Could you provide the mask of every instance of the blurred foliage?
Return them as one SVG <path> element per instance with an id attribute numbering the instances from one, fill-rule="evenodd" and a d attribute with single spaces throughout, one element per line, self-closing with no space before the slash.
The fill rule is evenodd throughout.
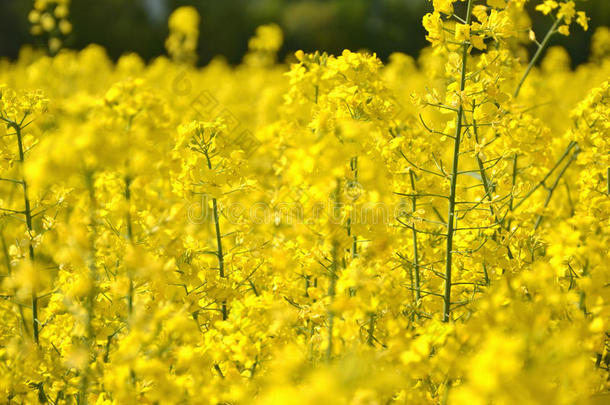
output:
<path id="1" fill-rule="evenodd" d="M 148 60 L 165 53 L 164 40 L 167 34 L 167 17 L 172 10 L 181 5 L 194 5 L 202 16 L 198 63 L 204 64 L 217 55 L 224 55 L 230 63 L 239 63 L 247 48 L 247 41 L 258 25 L 275 21 L 284 29 L 286 40 L 280 56 L 299 49 L 306 51 L 321 50 L 337 53 L 346 48 L 354 50 L 367 49 L 374 51 L 384 59 L 396 50 L 416 56 L 422 47 L 426 46 L 425 33 L 421 25 L 421 16 L 432 7 L 428 0 L 95 0 L 72 0 L 71 13 L 74 31 L 67 45 L 78 50 L 93 42 L 105 47 L 113 59 L 127 52 L 136 52 Z M 0 56 L 15 58 L 22 45 L 37 42 L 29 33 L 27 15 L 32 5 L 31 0 L 0 0 Z M 567 47 L 575 65 L 588 59 L 590 37 L 597 26 L 610 24 L 610 0 L 581 0 L 581 6 L 591 18 L 589 33 L 577 30 L 567 39 L 558 37 L 554 40 Z M 551 22 L 536 14 L 535 27 L 545 32 Z"/>

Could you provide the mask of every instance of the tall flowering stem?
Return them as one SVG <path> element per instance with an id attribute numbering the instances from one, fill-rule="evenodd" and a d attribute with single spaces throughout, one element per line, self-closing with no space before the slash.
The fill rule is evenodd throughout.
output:
<path id="1" fill-rule="evenodd" d="M 335 300 L 336 293 L 338 264 L 338 251 L 339 249 L 338 242 L 335 238 L 332 242 L 331 259 L 332 260 L 329 269 L 329 280 L 328 295 L 330 298 L 330 307 L 328 310 L 328 332 L 326 352 L 326 361 L 330 361 L 332 359 L 333 347 L 333 335 L 335 316 L 335 311 L 332 307 Z M 337 186 L 333 196 L 333 217 L 336 218 L 339 213 L 340 205 L 341 203 L 339 199 L 340 195 L 340 181 L 337 179 Z"/>
<path id="2" fill-rule="evenodd" d="M 419 258 L 417 230 L 414 224 L 412 229 L 413 251 L 413 257 L 414 279 L 414 284 L 415 296 L 416 302 L 420 302 L 421 298 L 420 273 Z M 411 185 L 412 189 L 412 210 L 414 216 L 417 209 L 417 192 L 415 188 L 415 176 L 412 170 L 409 171 Z"/>
<path id="3" fill-rule="evenodd" d="M 126 175 L 124 179 L 125 187 L 124 192 L 125 200 L 127 204 L 126 213 L 126 218 L 125 218 L 127 230 L 127 241 L 130 245 L 133 241 L 133 231 L 131 215 L 131 183 L 132 181 L 130 176 Z M 128 304 L 128 313 L 131 315 L 133 311 L 133 307 L 134 285 L 133 278 L 130 274 L 129 278 L 128 297 L 127 296 Z"/>
<path id="4" fill-rule="evenodd" d="M 28 188 L 26 179 L 24 177 L 21 181 L 23 193 L 24 205 L 24 209 L 23 213 L 25 217 L 28 234 L 33 234 L 32 217 L 31 205 L 28 193 Z M 32 320 L 33 336 L 36 344 L 39 344 L 38 306 L 38 298 L 35 290 L 33 290 L 31 299 L 32 309 Z M 11 122 L 8 124 L 16 131 L 19 155 L 19 161 L 22 167 L 24 165 L 25 155 L 23 143 L 21 123 Z M 33 265 L 35 258 L 34 248 L 31 242 L 29 243 L 28 248 L 29 259 Z"/>
<path id="5" fill-rule="evenodd" d="M 557 19 L 547 33 L 541 44 L 539 44 L 536 52 L 527 67 L 526 70 L 521 78 L 513 96 L 517 98 L 524 83 L 532 69 L 541 57 L 543 51 L 547 46 L 551 37 L 557 32 L 557 28 L 561 22 L 561 19 Z"/>
<path id="6" fill-rule="evenodd" d="M 218 204 L 217 199 L 213 197 L 212 199 L 213 217 L 214 222 L 216 239 L 217 249 L 216 255 L 218 260 L 219 274 L 221 278 L 225 278 L 224 263 L 224 256 L 222 242 L 222 236 L 220 228 L 219 215 Z M 226 320 L 228 315 L 227 310 L 227 305 L 225 300 L 221 305 L 222 319 Z M 212 171 L 212 166 L 210 157 L 207 149 L 203 149 L 205 158 L 206 158 L 208 169 Z"/>
<path id="7" fill-rule="evenodd" d="M 460 147 L 464 109 L 461 102 L 456 113 L 456 126 L 452 164 L 450 190 L 448 206 L 447 231 L 445 266 L 445 285 L 443 297 L 443 321 L 447 322 L 450 318 L 451 307 L 452 267 L 453 239 L 455 228 L 456 189 L 459 163 Z M 462 48 L 462 63 L 460 83 L 460 92 L 465 91 L 466 77 L 467 60 L 470 44 L 468 41 L 464 41 Z M 467 8 L 466 24 L 469 25 L 471 21 L 472 9 L 472 0 L 469 0 Z"/>

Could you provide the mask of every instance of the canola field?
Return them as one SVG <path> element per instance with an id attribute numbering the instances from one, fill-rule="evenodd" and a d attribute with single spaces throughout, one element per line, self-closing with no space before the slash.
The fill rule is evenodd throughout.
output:
<path id="1" fill-rule="evenodd" d="M 194 7 L 177 8 L 168 21 L 167 55 L 147 63 L 132 53 L 114 62 L 95 44 L 81 51 L 64 49 L 63 40 L 71 31 L 68 0 L 37 0 L 29 17 L 33 32 L 47 44 L 46 49 L 23 48 L 17 61 L 0 61 L 0 373 L 1 404 L 464 404 L 607 404 L 610 398 L 610 30 L 603 26 L 594 33 L 590 61 L 573 70 L 566 50 L 548 43 L 589 27 L 587 17 L 573 0 L 433 0 L 434 12 L 421 16 L 430 44 L 417 59 L 395 52 L 385 64 L 370 51 L 346 50 L 339 55 L 296 51 L 283 63 L 276 57 L 284 36 L 276 24 L 263 25 L 254 32 L 242 64 L 233 67 L 219 58 L 204 67 L 196 67 L 199 17 Z M 548 32 L 534 32 L 526 8 L 547 18 Z"/>

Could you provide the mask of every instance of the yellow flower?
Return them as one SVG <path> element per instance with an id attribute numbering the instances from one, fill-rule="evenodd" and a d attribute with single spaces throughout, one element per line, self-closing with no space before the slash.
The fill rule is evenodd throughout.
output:
<path id="1" fill-rule="evenodd" d="M 564 22 L 569 25 L 576 14 L 574 1 L 570 0 L 564 3 L 561 3 L 560 8 L 557 14 L 557 18 L 559 19 L 563 19 Z"/>
<path id="2" fill-rule="evenodd" d="M 455 37 L 456 41 L 465 41 L 469 40 L 470 36 L 470 27 L 469 25 L 461 24 L 457 23 L 455 29 Z"/>
<path id="3" fill-rule="evenodd" d="M 486 23 L 488 18 L 487 7 L 482 5 L 477 5 L 473 7 L 472 14 L 478 19 L 480 23 L 484 24 Z"/>
<path id="4" fill-rule="evenodd" d="M 578 24 L 586 31 L 587 31 L 589 26 L 588 25 L 589 18 L 587 17 L 585 12 L 580 11 L 578 12 L 577 13 L 577 24 Z"/>
<path id="5" fill-rule="evenodd" d="M 43 29 L 48 32 L 49 31 L 53 30 L 56 26 L 56 22 L 52 15 L 48 13 L 43 13 L 40 18 L 40 22 Z"/>
<path id="6" fill-rule="evenodd" d="M 283 34 L 281 28 L 275 24 L 270 24 L 268 25 L 264 25 L 257 27 L 255 36 L 248 41 L 248 46 L 251 51 L 256 51 L 277 52 L 283 43 Z"/>
<path id="7" fill-rule="evenodd" d="M 547 15 L 550 13 L 560 5 L 554 0 L 544 0 L 544 2 L 543 3 L 536 6 L 536 10 L 541 12 L 545 15 Z"/>
<path id="8" fill-rule="evenodd" d="M 61 39 L 54 37 L 55 38 L 50 38 L 48 42 L 49 50 L 53 53 L 57 52 L 61 47 L 62 46 L 62 42 Z"/>
<path id="9" fill-rule="evenodd" d="M 498 9 L 502 9 L 506 7 L 507 4 L 506 0 L 487 0 L 487 2 L 488 6 L 493 7 Z"/>
<path id="10" fill-rule="evenodd" d="M 454 10 L 453 8 L 453 4 L 454 0 L 432 0 L 435 11 L 443 13 L 448 15 L 452 15 Z"/>
<path id="11" fill-rule="evenodd" d="M 434 45 L 438 45 L 443 43 L 445 39 L 444 27 L 439 13 L 435 11 L 434 13 L 430 13 L 426 14 L 423 18 L 423 25 L 428 33 L 426 39 Z"/>
<path id="12" fill-rule="evenodd" d="M 29 19 L 30 23 L 35 24 L 39 22 L 40 20 L 40 12 L 36 10 L 32 10 L 28 15 L 28 21 Z"/>
<path id="13" fill-rule="evenodd" d="M 68 8 L 66 4 L 60 4 L 55 8 L 54 13 L 55 17 L 59 19 L 63 19 L 67 17 L 69 13 L 69 12 Z"/>
<path id="14" fill-rule="evenodd" d="M 165 43 L 166 48 L 171 57 L 176 61 L 180 63 L 184 63 L 193 64 L 197 58 L 196 53 L 199 34 L 199 23 L 200 19 L 199 14 L 195 8 L 191 6 L 185 6 L 177 8 L 171 15 L 168 22 L 169 30 L 169 35 Z"/>
<path id="15" fill-rule="evenodd" d="M 384 64 L 373 52 L 345 50 L 339 54 L 294 52 L 297 62 L 289 66 L 276 60 L 283 33 L 274 25 L 259 27 L 240 66 L 230 66 L 221 60 L 195 68 L 199 21 L 195 9 L 177 9 L 169 21 L 168 55 L 148 63 L 133 53 L 113 62 L 99 46 L 48 54 L 25 47 L 17 60 L 0 63 L 3 79 L 18 89 L 0 84 L 0 244 L 5 256 L 0 275 L 0 401 L 29 404 L 67 401 L 97 404 L 167 403 L 368 404 L 396 403 L 505 404 L 523 403 L 580 404 L 603 398 L 608 390 L 608 357 L 610 206 L 608 178 L 610 139 L 609 29 L 595 31 L 590 62 L 572 71 L 566 49 L 551 47 L 536 64 L 518 44 L 527 39 L 529 27 L 524 0 L 457 1 L 437 1 L 423 20 L 430 44 L 417 59 L 396 53 Z M 68 31 L 68 0 L 35 0 L 29 19 L 51 49 L 58 49 Z M 566 0 L 535 2 L 566 34 L 572 21 L 586 28 L 587 18 Z M 44 13 L 57 25 L 48 32 L 41 26 Z M 467 4 L 473 5 L 471 25 L 463 24 Z"/>
<path id="16" fill-rule="evenodd" d="M 566 36 L 570 36 L 569 25 L 562 25 L 558 28 L 558 32 L 563 35 Z"/>
<path id="17" fill-rule="evenodd" d="M 68 35 L 72 30 L 72 25 L 68 20 L 62 19 L 59 24 L 59 28 L 60 30 L 63 35 Z"/>

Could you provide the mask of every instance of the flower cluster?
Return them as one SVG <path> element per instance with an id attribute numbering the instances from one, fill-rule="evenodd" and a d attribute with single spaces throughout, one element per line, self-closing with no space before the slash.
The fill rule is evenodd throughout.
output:
<path id="1" fill-rule="evenodd" d="M 62 46 L 65 38 L 72 30 L 72 26 L 68 19 L 69 13 L 70 0 L 35 0 L 33 9 L 28 16 L 31 25 L 31 33 L 36 36 L 41 36 L 46 39 L 49 51 L 53 54 L 57 52 Z"/>
<path id="2" fill-rule="evenodd" d="M 170 32 L 165 44 L 168 52 L 176 63 L 184 63 L 191 64 L 195 63 L 197 58 L 196 54 L 199 35 L 199 25 L 200 17 L 195 7 L 185 6 L 175 10 L 170 17 L 168 22 Z"/>

